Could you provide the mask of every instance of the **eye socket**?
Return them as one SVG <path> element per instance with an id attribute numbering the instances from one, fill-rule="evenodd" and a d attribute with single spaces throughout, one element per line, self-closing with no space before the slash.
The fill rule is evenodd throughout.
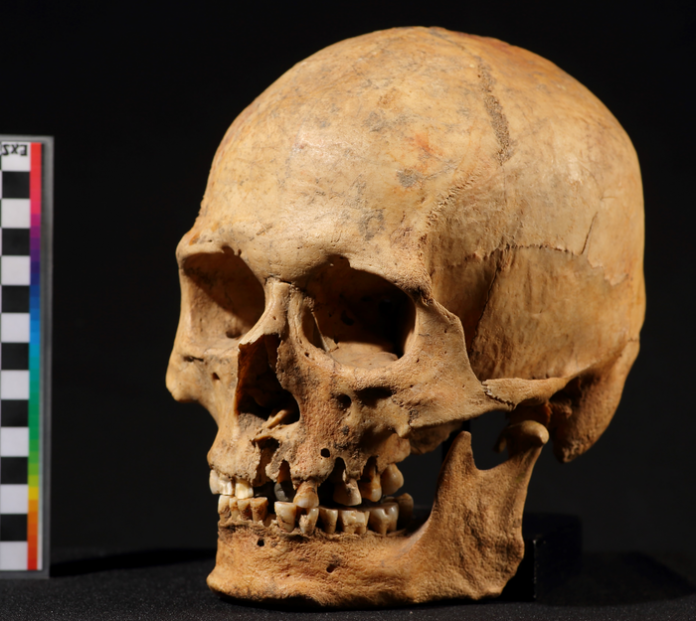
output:
<path id="1" fill-rule="evenodd" d="M 305 335 L 312 344 L 324 350 L 341 364 L 365 368 L 377 368 L 387 366 L 403 356 L 407 341 L 414 328 L 415 320 L 415 308 L 409 297 L 397 287 L 378 275 L 351 268 L 347 260 L 337 257 L 331 264 L 323 267 L 313 277 L 306 288 L 311 300 L 311 311 L 307 312 L 304 323 Z"/>
<path id="2" fill-rule="evenodd" d="M 191 314 L 191 327 L 200 333 L 220 338 L 238 339 L 251 329 L 259 320 L 264 310 L 265 298 L 262 285 L 245 262 L 229 248 L 225 248 L 221 253 L 192 255 L 184 260 L 182 267 L 185 276 L 191 286 L 189 310 Z"/>

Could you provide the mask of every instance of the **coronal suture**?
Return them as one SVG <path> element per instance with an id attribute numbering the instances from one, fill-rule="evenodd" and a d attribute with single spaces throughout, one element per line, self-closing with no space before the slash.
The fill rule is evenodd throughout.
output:
<path id="1" fill-rule="evenodd" d="M 282 604 L 359 607 L 496 596 L 515 573 L 523 554 L 522 513 L 533 466 L 547 441 L 560 461 L 570 461 L 591 447 L 610 423 L 637 352 L 644 312 L 642 188 L 637 160 L 630 140 L 614 117 L 589 91 L 550 62 L 500 41 L 432 28 L 402 28 L 368 34 L 332 45 L 295 66 L 267 89 L 234 121 L 216 153 L 198 220 L 177 246 L 182 296 L 180 321 L 166 382 L 176 400 L 200 402 L 214 417 L 219 430 L 208 456 L 211 491 L 219 497 L 218 555 L 208 586 L 223 596 Z M 431 511 L 418 513 L 398 465 L 407 457 L 433 451 L 448 439 L 452 443 L 440 471 Z M 493 469 L 478 470 L 465 422 L 495 411 L 508 413 L 496 447 L 508 457 Z"/>

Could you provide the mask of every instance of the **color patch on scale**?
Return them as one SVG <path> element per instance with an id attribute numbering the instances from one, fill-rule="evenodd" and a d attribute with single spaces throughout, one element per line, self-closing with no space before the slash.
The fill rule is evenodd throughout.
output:
<path id="1" fill-rule="evenodd" d="M 50 140 L 14 139 L 8 136 L 0 138 L 0 577 L 7 572 L 41 572 L 46 569 L 47 469 L 47 437 L 48 411 L 44 397 L 47 359 L 43 327 L 47 305 L 44 298 L 48 291 L 47 283 L 42 282 L 47 271 L 42 262 L 42 247 L 45 228 L 43 218 L 46 195 L 46 149 L 52 144 Z"/>

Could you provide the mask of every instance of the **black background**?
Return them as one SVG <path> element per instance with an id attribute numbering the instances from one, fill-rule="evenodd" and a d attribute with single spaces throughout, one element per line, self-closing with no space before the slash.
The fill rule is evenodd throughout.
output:
<path id="1" fill-rule="evenodd" d="M 583 518 L 587 550 L 696 551 L 696 491 L 694 390 L 694 169 L 694 76 L 696 24 L 693 2 L 577 2 L 353 2 L 209 3 L 3 2 L 0 8 L 0 133 L 55 135 L 55 248 L 52 538 L 54 545 L 129 549 L 215 546 L 216 503 L 207 490 L 206 453 L 215 433 L 213 421 L 199 406 L 175 404 L 164 387 L 164 375 L 178 320 L 179 293 L 174 251 L 177 241 L 193 223 L 215 149 L 230 123 L 261 91 L 295 63 L 337 40 L 392 26 L 428 25 L 496 37 L 547 57 L 590 88 L 618 118 L 634 142 L 642 165 L 646 204 L 646 270 L 648 309 L 640 353 L 613 423 L 592 451 L 567 466 L 557 464 L 546 449 L 529 488 L 528 509 L 574 513 Z M 406 468 L 416 499 L 426 500 L 439 456 L 431 455 L 425 468 Z M 503 416 L 473 424 L 477 461 L 492 464 L 485 453 Z M 431 471 L 419 481 L 416 470 Z"/>

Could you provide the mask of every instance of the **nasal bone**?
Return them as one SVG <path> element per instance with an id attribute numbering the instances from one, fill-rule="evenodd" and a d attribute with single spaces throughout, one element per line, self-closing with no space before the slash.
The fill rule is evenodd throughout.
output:
<path id="1" fill-rule="evenodd" d="M 266 301 L 264 312 L 255 325 L 242 338 L 239 342 L 240 346 L 250 345 L 257 342 L 261 339 L 266 336 L 274 335 L 280 337 L 284 334 L 287 324 L 288 303 L 290 298 L 291 285 L 287 283 L 276 280 L 270 280 L 267 284 L 265 289 Z"/>

